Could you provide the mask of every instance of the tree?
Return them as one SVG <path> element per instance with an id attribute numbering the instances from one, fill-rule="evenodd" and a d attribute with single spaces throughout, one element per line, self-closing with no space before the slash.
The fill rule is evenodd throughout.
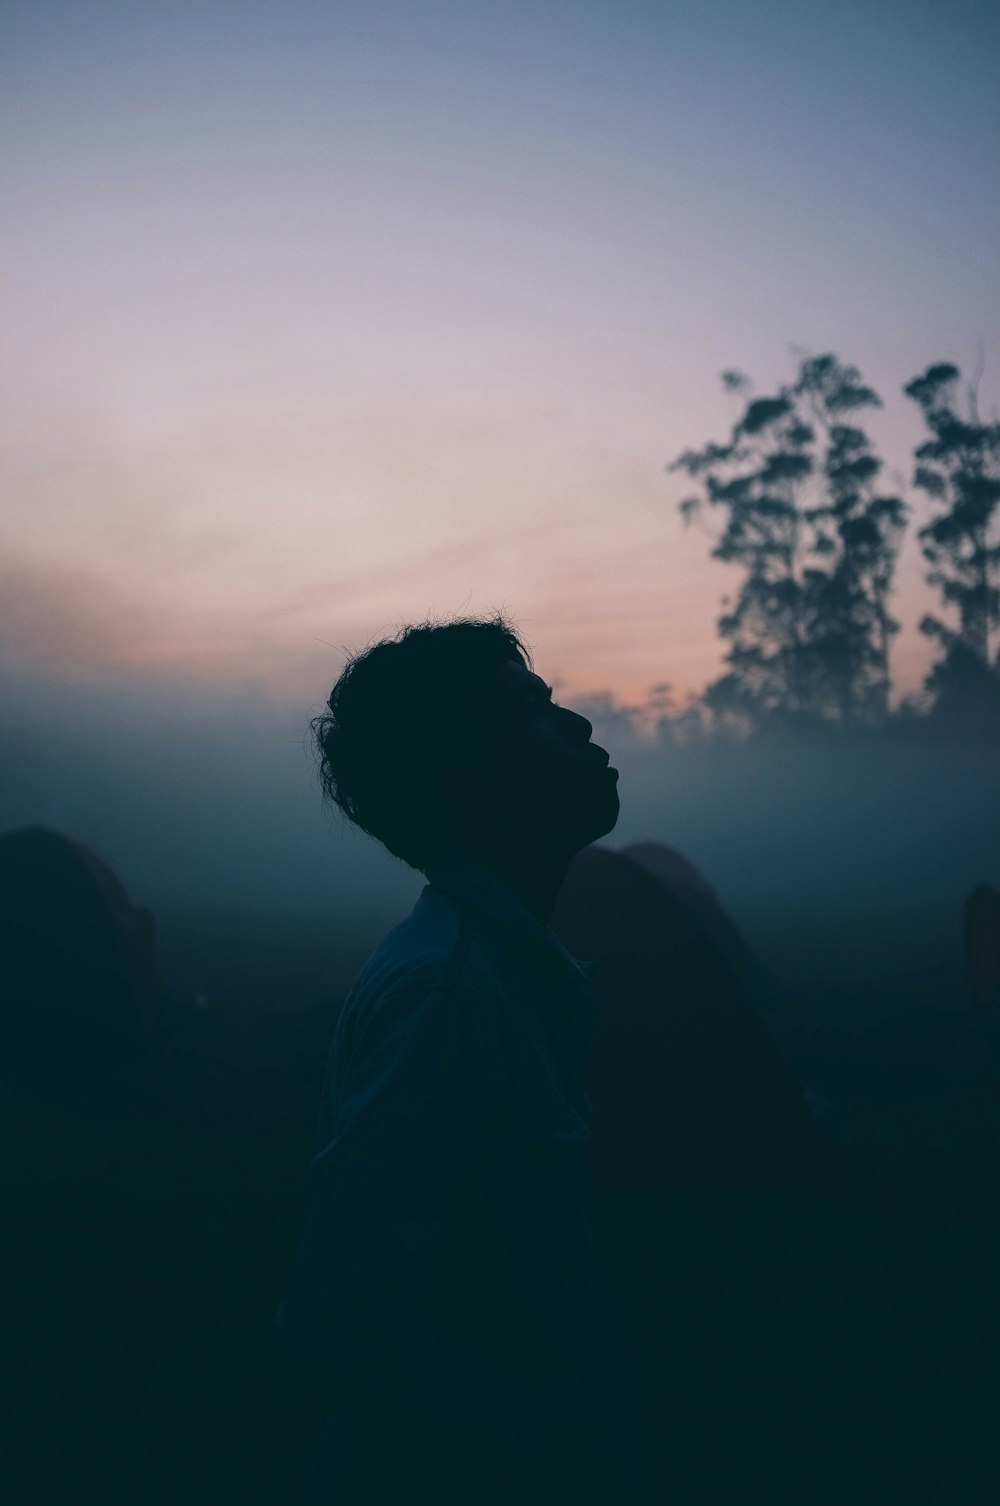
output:
<path id="1" fill-rule="evenodd" d="M 1000 651 L 992 658 L 991 635 L 1000 625 L 1000 423 L 980 422 L 974 383 L 966 389 L 966 418 L 959 415 L 957 393 L 961 372 L 951 363 L 937 363 L 903 389 L 920 406 L 931 437 L 917 448 L 914 484 L 943 508 L 918 534 L 924 556 L 931 567 L 926 581 L 939 589 L 945 605 L 957 609 L 958 629 L 933 614 L 926 614 L 919 624 L 922 633 L 938 640 L 945 652 L 926 680 L 926 688 L 935 693 L 935 713 L 950 718 L 986 705 L 1000 710 Z"/>
<path id="2" fill-rule="evenodd" d="M 909 509 L 898 496 L 880 494 L 876 488 L 883 463 L 874 453 L 866 432 L 839 419 L 847 411 L 882 404 L 873 390 L 861 384 L 856 368 L 840 366 L 832 355 L 803 360 L 795 391 L 806 403 L 824 434 L 823 475 L 828 500 L 806 511 L 806 520 L 820 526 L 814 547 L 831 562 L 829 572 L 815 577 L 813 650 L 821 680 L 828 683 L 841 716 L 848 720 L 882 719 L 889 711 L 891 640 L 900 627 L 888 610 L 892 581 Z"/>
<path id="3" fill-rule="evenodd" d="M 845 413 L 882 404 L 872 389 L 862 384 L 858 371 L 826 355 L 802 359 L 796 381 L 769 397 L 750 398 L 726 445 L 709 443 L 700 450 L 683 452 L 670 466 L 702 481 L 705 495 L 686 498 L 679 506 L 686 523 L 698 517 L 703 502 L 726 509 L 727 523 L 712 552 L 713 557 L 741 565 L 746 575 L 733 608 L 718 619 L 719 634 L 731 640 L 727 673 L 705 690 L 705 703 L 719 718 L 752 728 L 779 715 L 823 717 L 848 721 L 877 719 L 886 713 L 889 689 L 889 646 L 898 627 L 887 606 L 907 509 L 901 499 L 876 493 L 876 481 L 882 466 L 863 430 L 843 422 Z M 727 390 L 747 395 L 750 383 L 737 372 L 726 371 L 722 380 Z"/>

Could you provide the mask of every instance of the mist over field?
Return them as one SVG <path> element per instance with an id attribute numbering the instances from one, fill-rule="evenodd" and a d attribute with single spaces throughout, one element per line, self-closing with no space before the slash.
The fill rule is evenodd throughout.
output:
<path id="1" fill-rule="evenodd" d="M 193 689 L 155 681 L 84 686 L 5 672 L 0 730 L 0 830 L 38 822 L 87 843 L 112 866 L 134 900 L 154 911 L 165 983 L 184 1002 L 247 998 L 280 1006 L 303 1006 L 339 997 L 384 931 L 407 913 L 425 881 L 323 804 L 308 721 L 322 708 L 322 686 L 314 704 L 280 704 L 253 685 Z M 675 846 L 701 869 L 774 978 L 776 993 L 793 1011 L 799 1004 L 848 1011 L 890 998 L 938 1003 L 955 998 L 962 985 L 961 904 L 975 884 L 1000 881 L 1000 778 L 988 748 L 897 736 L 742 745 L 711 741 L 664 749 L 633 735 L 623 720 L 594 713 L 595 735 L 620 769 L 621 816 L 606 845 L 653 840 Z"/>
<path id="2" fill-rule="evenodd" d="M 115 913 L 114 890 L 60 840 L 5 841 L 0 879 L 2 1201 L 10 1500 L 159 1506 L 434 1499 L 517 1502 L 593 1500 L 605 1423 L 649 1449 L 649 1501 L 817 1506 L 1000 1502 L 995 1398 L 1000 1394 L 1000 340 L 996 174 L 1000 8 L 981 1 L 805 4 L 798 0 L 292 0 L 17 0 L 0 8 L 4 135 L 0 164 L 4 395 L 0 413 L 0 835 L 38 825 L 82 843 L 107 864 L 145 915 Z M 350 654 L 413 624 L 497 614 L 513 624 L 558 703 L 585 714 L 619 774 L 620 819 L 600 846 L 665 843 L 697 867 L 749 949 L 695 891 L 657 892 L 649 868 L 584 855 L 574 944 L 594 946 L 595 1033 L 581 1062 L 578 1018 L 515 1000 L 485 1063 L 449 1009 L 370 1010 L 357 1052 L 330 1055 L 336 1013 L 364 962 L 426 882 L 324 802 L 311 726 Z M 596 1373 L 617 1309 L 634 1391 Z M 621 1450 L 600 1505 L 631 1500 Z M 396 719 L 403 748 L 429 731 L 413 713 Z"/>

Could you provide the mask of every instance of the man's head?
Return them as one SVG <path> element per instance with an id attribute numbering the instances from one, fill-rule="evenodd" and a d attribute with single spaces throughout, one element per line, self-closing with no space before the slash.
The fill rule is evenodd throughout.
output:
<path id="1" fill-rule="evenodd" d="M 532 850 L 562 860 L 611 830 L 619 816 L 616 777 L 603 750 L 590 742 L 592 727 L 586 719 L 552 702 L 550 688 L 532 672 L 529 653 L 508 621 L 500 614 L 490 619 L 412 626 L 350 658 L 328 701 L 329 711 L 313 723 L 322 758 L 321 775 L 326 792 L 347 816 L 411 866 L 423 870 L 436 861 L 456 857 L 482 859 Z"/>

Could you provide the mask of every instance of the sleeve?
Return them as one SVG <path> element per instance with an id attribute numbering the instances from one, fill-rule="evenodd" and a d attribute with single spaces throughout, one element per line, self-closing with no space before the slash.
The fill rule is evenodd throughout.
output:
<path id="1" fill-rule="evenodd" d="M 309 1170 L 304 1229 L 288 1289 L 274 1321 L 278 1337 L 322 1370 L 324 1388 L 333 1400 L 421 1385 L 436 1336 L 434 1318 L 427 1301 L 426 1260 L 449 1230 L 466 1180 L 488 1155 L 498 1089 L 467 1018 L 470 1001 L 451 988 L 401 993 L 381 1001 L 352 1044 L 339 1081 L 331 1138 L 314 1159 Z"/>

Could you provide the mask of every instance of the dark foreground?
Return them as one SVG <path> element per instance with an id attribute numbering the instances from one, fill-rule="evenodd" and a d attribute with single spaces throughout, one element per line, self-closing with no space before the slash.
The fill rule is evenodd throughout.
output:
<path id="1" fill-rule="evenodd" d="M 597 1235 L 616 1289 L 645 1401 L 656 1497 L 681 1502 L 968 1502 L 1000 1499 L 994 1408 L 1000 1389 L 1000 1283 L 996 1265 L 1000 1130 L 995 1074 L 954 1050 L 954 1018 L 944 1013 L 915 1031 L 903 1008 L 861 1045 L 854 1077 L 843 1067 L 843 1034 L 829 1021 L 800 1022 L 800 1045 L 814 1062 L 840 1062 L 831 1130 L 875 1175 L 867 1196 L 666 1187 L 594 1194 Z M 321 1408 L 310 1378 L 295 1372 L 272 1344 L 270 1322 L 297 1234 L 330 1020 L 234 1008 L 224 1015 L 175 1013 L 142 1093 L 114 1116 L 93 1112 L 79 1083 L 40 1101 L 11 1087 L 4 1102 L 4 1323 L 14 1501 L 289 1502 L 301 1501 Z"/>

